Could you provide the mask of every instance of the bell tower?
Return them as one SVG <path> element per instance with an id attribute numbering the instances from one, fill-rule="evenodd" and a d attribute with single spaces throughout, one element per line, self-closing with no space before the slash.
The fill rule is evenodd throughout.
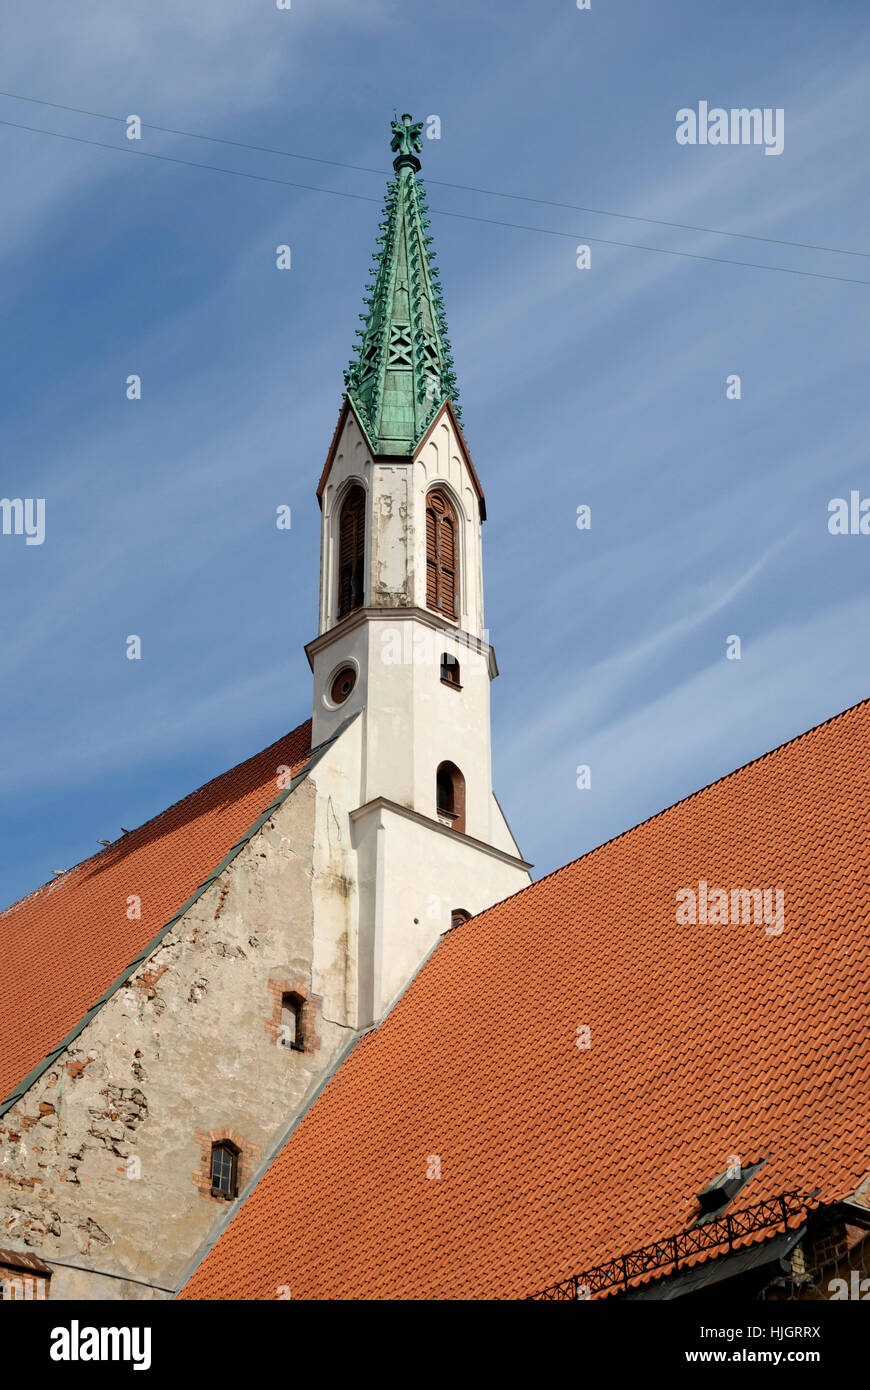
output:
<path id="1" fill-rule="evenodd" d="M 420 172 L 421 126 L 407 115 L 392 123 L 395 178 L 389 183 L 355 357 L 345 375 L 346 394 L 317 492 L 322 513 L 319 633 L 306 649 L 314 677 L 313 742 L 320 745 L 356 712 L 362 719 L 358 801 L 349 814 L 359 866 L 360 1009 L 377 1018 L 458 912 L 473 913 L 528 884 L 530 876 L 492 791 L 489 689 L 498 669 L 484 624 L 481 527 L 486 514 L 482 489 L 463 436 L 444 308 Z"/>

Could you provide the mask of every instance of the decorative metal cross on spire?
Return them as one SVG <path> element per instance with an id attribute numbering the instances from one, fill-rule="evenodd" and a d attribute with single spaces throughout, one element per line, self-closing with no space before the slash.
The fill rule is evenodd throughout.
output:
<path id="1" fill-rule="evenodd" d="M 415 157 L 422 151 L 422 138 L 423 122 L 414 123 L 411 114 L 404 113 L 400 121 L 391 121 L 391 129 L 393 133 L 391 148 L 394 152 L 398 151 L 397 157 L 393 162 L 393 166 L 397 171 L 402 167 L 408 165 L 417 171 L 421 168 L 420 160 Z"/>

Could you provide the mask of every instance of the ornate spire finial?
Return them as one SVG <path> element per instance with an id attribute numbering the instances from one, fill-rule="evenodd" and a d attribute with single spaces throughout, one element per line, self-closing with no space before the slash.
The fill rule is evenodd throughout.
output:
<path id="1" fill-rule="evenodd" d="M 406 114 L 399 118 L 395 115 L 391 123 L 395 176 L 388 184 L 371 281 L 366 287 L 365 307 L 353 356 L 345 376 L 347 394 L 376 454 L 411 457 L 436 414 L 448 399 L 461 423 L 456 379 L 448 340 L 443 298 L 428 233 L 427 205 L 421 181 L 417 177 L 424 125 Z"/>
<path id="2" fill-rule="evenodd" d="M 411 167 L 416 173 L 421 167 L 420 160 L 415 156 L 422 151 L 422 141 L 421 134 L 423 127 L 423 122 L 414 123 L 411 115 L 405 112 L 400 121 L 392 120 L 391 125 L 393 136 L 390 147 L 394 152 L 398 151 L 397 157 L 393 162 L 393 167 L 397 172 L 403 167 Z"/>

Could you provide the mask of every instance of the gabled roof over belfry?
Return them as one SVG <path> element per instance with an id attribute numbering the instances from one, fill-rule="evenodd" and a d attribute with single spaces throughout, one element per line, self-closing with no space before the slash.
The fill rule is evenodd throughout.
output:
<path id="1" fill-rule="evenodd" d="M 458 447 L 468 471 L 471 482 L 479 502 L 481 520 L 487 520 L 485 496 L 460 425 L 456 412 L 450 401 L 446 400 L 432 418 L 416 447 L 415 452 L 425 444 L 428 437 L 433 433 L 441 419 L 448 420 L 453 429 Z M 335 428 L 327 457 L 318 484 L 316 494 L 321 508 L 323 504 L 323 496 L 336 454 L 341 446 L 344 429 L 348 416 L 352 416 L 359 424 L 361 432 L 365 433 L 364 427 L 352 405 L 349 397 L 345 396 Z"/>
<path id="2" fill-rule="evenodd" d="M 424 190 L 419 178 L 422 125 L 407 115 L 392 123 L 395 178 L 389 183 L 367 297 L 355 357 L 344 376 L 348 394 L 375 454 L 412 456 L 439 409 L 449 400 L 460 421 L 457 386 L 447 333 L 443 299 L 431 245 Z"/>

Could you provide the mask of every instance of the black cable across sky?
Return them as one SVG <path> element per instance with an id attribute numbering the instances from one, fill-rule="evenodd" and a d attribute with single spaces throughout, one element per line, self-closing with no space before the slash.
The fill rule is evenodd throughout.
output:
<path id="1" fill-rule="evenodd" d="M 426 177 L 427 184 L 559 208 L 680 229 L 750 240 L 800 249 L 806 249 L 870 259 L 870 253 L 781 239 L 659 219 L 589 207 Z M 316 163 L 387 177 L 390 171 L 240 141 L 143 122 L 143 125 L 159 132 Z M 123 124 L 128 117 L 116 116 L 0 90 L 0 96 Z"/>
<path id="2" fill-rule="evenodd" d="M 573 240 L 641 250 L 684 258 L 757 269 L 845 283 L 869 286 L 870 282 L 862 279 L 727 258 L 605 238 L 578 232 L 566 232 L 440 209 L 428 208 L 430 214 L 487 225 L 503 227 Z M 380 197 L 351 193 L 346 191 L 305 184 L 254 173 L 217 166 L 126 146 L 120 146 L 79 136 L 0 119 L 0 125 L 94 147 L 170 163 L 291 188 L 349 198 L 379 204 L 383 201 Z M 73 108 L 62 108 L 115 121 L 127 119 L 106 116 Z M 151 126 L 166 133 L 186 134 L 182 132 Z M 861 253 L 838 252 L 838 254 L 865 254 Z M 219 138 L 192 136 L 210 140 Z M 383 173 L 377 169 L 364 172 Z M 358 169 L 362 166 L 340 166 Z M 41 102 L 37 104 L 54 105 L 58 104 Z M 796 243 L 780 243 L 786 245 L 799 245 Z M 238 143 L 220 140 L 219 143 Z M 806 248 L 832 250 L 834 248 Z M 259 148 L 254 146 L 244 146 L 251 149 Z M 15 98 L 36 101 L 30 98 Z M 449 185 L 458 188 L 462 185 Z"/>

